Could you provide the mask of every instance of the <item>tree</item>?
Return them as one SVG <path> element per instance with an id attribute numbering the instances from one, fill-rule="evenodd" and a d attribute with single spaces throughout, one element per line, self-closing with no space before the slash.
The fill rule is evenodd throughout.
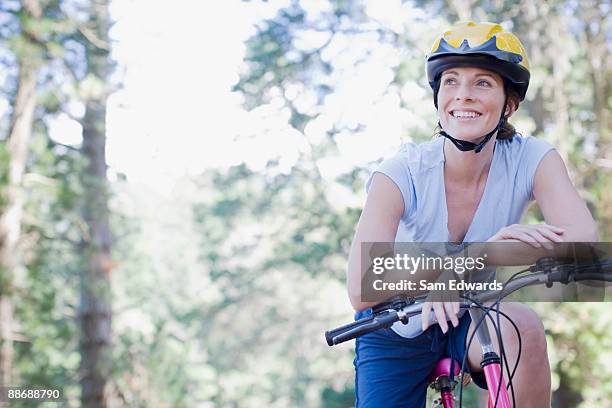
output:
<path id="1" fill-rule="evenodd" d="M 81 122 L 83 130 L 82 154 L 87 161 L 87 165 L 82 175 L 83 195 L 83 216 L 86 226 L 82 240 L 83 266 L 81 280 L 81 298 L 79 314 L 81 326 L 81 338 L 80 345 L 81 355 L 82 391 L 81 400 L 84 407 L 104 407 L 108 406 L 110 396 L 109 383 L 111 372 L 111 305 L 110 278 L 113 265 L 111 258 L 111 250 L 112 240 L 110 228 L 108 203 L 109 194 L 105 153 L 106 141 L 105 127 L 106 113 L 106 103 L 109 92 L 108 84 L 112 68 L 108 33 L 110 26 L 108 1 L 91 1 L 88 12 L 89 20 L 81 27 L 82 41 L 86 51 L 87 72 L 85 80 L 89 83 L 89 91 L 85 97 L 85 114 Z"/>
<path id="2" fill-rule="evenodd" d="M 14 271 L 20 265 L 19 248 L 24 200 L 22 188 L 23 177 L 28 154 L 28 146 L 32 131 L 32 126 L 36 104 L 36 87 L 39 68 L 43 62 L 43 48 L 40 41 L 40 33 L 36 29 L 36 20 L 41 18 L 43 9 L 38 0 L 24 0 L 21 5 L 20 18 L 21 34 L 15 38 L 17 63 L 19 68 L 17 89 L 13 102 L 10 128 L 2 156 L 6 163 L 2 176 L 4 183 L 2 194 L 2 213 L 0 217 L 0 306 L 0 385 L 12 385 L 13 353 L 13 316 L 12 283 Z"/>

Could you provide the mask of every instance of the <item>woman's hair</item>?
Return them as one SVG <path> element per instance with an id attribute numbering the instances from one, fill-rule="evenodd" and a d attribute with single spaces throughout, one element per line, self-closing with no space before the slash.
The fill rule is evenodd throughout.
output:
<path id="1" fill-rule="evenodd" d="M 504 117 L 496 138 L 499 140 L 510 139 L 515 135 L 516 131 L 515 127 L 509 122 L 507 117 Z M 520 100 L 519 94 L 514 87 L 508 87 L 507 103 L 508 105 L 513 104 L 515 107 L 515 112 L 518 107 Z M 440 136 L 441 127 L 438 124 L 434 130 L 434 137 Z"/>
<path id="2" fill-rule="evenodd" d="M 508 139 L 512 139 L 516 131 L 515 127 L 508 122 L 508 117 L 504 116 L 502 123 L 497 135 L 497 139 L 501 140 Z M 507 103 L 508 105 L 512 104 L 516 107 L 514 110 L 518 109 L 519 102 L 520 100 L 519 95 L 515 88 L 510 87 L 508 88 Z"/>

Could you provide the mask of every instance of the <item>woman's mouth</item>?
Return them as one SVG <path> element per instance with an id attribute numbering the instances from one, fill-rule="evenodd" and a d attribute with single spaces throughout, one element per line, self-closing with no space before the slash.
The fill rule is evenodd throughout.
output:
<path id="1" fill-rule="evenodd" d="M 477 119 L 482 115 L 481 113 L 476 111 L 456 110 L 452 110 L 451 112 L 450 110 L 450 115 L 454 118 L 458 120 L 464 121 L 465 120 L 473 120 Z"/>

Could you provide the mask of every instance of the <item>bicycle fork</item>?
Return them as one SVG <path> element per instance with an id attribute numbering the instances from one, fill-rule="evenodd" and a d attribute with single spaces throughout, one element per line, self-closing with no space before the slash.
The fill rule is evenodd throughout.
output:
<path id="1" fill-rule="evenodd" d="M 482 348 L 483 358 L 481 363 L 485 376 L 489 395 L 488 404 L 488 408 L 511 408 L 510 400 L 502 374 L 501 369 L 501 359 L 494 350 L 493 345 L 486 321 L 485 312 L 479 308 L 471 307 L 469 311 L 473 324 L 477 324 L 482 319 L 484 319 L 477 329 L 476 334 Z"/>

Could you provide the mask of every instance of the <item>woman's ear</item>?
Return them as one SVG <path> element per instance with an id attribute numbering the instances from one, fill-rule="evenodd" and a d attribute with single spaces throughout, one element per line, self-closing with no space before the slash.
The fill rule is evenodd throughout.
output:
<path id="1" fill-rule="evenodd" d="M 509 97 L 508 100 L 504 114 L 504 117 L 508 118 L 512 116 L 513 114 L 518 108 L 519 103 L 517 99 L 513 97 Z"/>

